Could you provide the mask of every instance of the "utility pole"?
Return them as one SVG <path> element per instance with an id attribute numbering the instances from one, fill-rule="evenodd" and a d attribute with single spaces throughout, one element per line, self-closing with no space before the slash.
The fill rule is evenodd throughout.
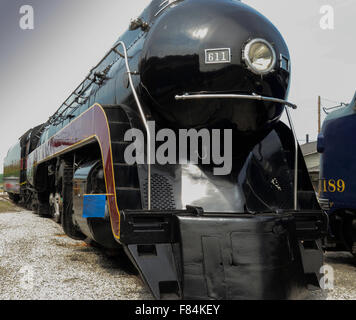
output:
<path id="1" fill-rule="evenodd" d="M 318 135 L 321 131 L 321 96 L 318 96 Z"/>

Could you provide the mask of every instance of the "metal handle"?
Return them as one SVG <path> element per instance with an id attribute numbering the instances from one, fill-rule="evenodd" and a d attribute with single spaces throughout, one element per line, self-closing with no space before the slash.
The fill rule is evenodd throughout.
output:
<path id="1" fill-rule="evenodd" d="M 295 155 L 294 174 L 294 210 L 297 211 L 298 209 L 298 142 L 294 127 L 290 113 L 289 109 L 286 109 L 286 112 L 289 123 L 294 137 L 295 149 Z"/>
<path id="2" fill-rule="evenodd" d="M 254 94 L 250 95 L 236 94 L 192 94 L 186 93 L 182 95 L 176 95 L 175 98 L 177 100 L 182 100 L 203 99 L 232 99 L 253 100 L 281 103 L 281 104 L 286 105 L 294 109 L 297 109 L 297 106 L 285 100 L 280 99 L 276 98 L 263 96 Z"/>
<path id="3" fill-rule="evenodd" d="M 122 56 L 122 55 L 118 50 L 117 52 L 117 47 L 121 45 L 124 51 L 123 57 L 124 56 L 126 67 L 127 72 L 131 89 L 133 93 L 134 97 L 140 113 L 141 118 L 145 128 L 147 136 L 147 152 L 148 180 L 148 200 L 147 198 L 148 206 L 148 210 L 151 210 L 151 136 L 150 131 L 144 112 L 133 83 L 132 74 L 136 74 L 135 72 L 131 72 L 129 65 L 127 51 L 125 43 L 123 41 L 119 41 L 117 45 L 113 49 L 114 52 Z"/>

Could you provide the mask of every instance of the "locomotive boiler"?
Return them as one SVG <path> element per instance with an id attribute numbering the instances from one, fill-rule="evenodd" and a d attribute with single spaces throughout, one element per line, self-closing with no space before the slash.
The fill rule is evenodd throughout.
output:
<path id="1" fill-rule="evenodd" d="M 21 158 L 13 159 L 13 153 L 9 153 L 5 166 L 15 161 L 19 167 L 18 181 L 20 188 L 16 196 L 20 202 L 42 215 L 51 215 L 60 222 L 66 234 L 75 239 L 88 238 L 106 248 L 123 248 L 156 298 L 213 299 L 284 299 L 297 297 L 310 282 L 318 285 L 323 258 L 320 244 L 325 228 L 325 219 L 316 199 L 294 132 L 289 110 L 297 106 L 287 101 L 291 71 L 290 54 L 282 36 L 269 20 L 249 6 L 234 0 L 153 0 L 140 16 L 131 22 L 129 28 L 50 119 L 27 133 L 19 141 Z M 184 132 L 191 146 L 180 154 L 180 140 L 173 145 L 160 130 L 176 136 Z M 226 172 L 216 174 L 216 164 L 205 160 L 216 158 L 215 151 L 230 163 Z M 173 153 L 163 161 L 153 161 L 161 149 Z M 128 147 L 134 157 L 145 159 L 135 163 L 127 160 Z M 290 121 L 290 128 L 279 120 L 285 110 Z"/>

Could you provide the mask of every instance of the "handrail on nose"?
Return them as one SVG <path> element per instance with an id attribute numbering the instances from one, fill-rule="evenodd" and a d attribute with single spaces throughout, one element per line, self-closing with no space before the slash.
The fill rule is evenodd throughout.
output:
<path id="1" fill-rule="evenodd" d="M 147 190 L 147 194 L 148 210 L 151 210 L 151 142 L 151 135 L 147 120 L 137 93 L 132 80 L 132 74 L 138 74 L 130 70 L 128 59 L 127 49 L 125 44 L 123 41 L 119 41 L 113 49 L 113 51 L 125 59 L 126 71 L 127 71 L 130 87 L 132 91 L 137 105 L 140 113 L 141 118 L 145 128 L 147 136 L 147 165 L 148 171 L 147 176 L 148 182 Z M 117 50 L 117 47 L 121 45 L 123 48 L 124 52 L 123 54 Z"/>

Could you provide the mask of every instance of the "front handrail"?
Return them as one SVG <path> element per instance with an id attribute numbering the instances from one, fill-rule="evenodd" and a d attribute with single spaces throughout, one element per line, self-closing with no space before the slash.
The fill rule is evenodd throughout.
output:
<path id="1" fill-rule="evenodd" d="M 286 107 L 286 112 L 289 123 L 294 137 L 295 149 L 295 157 L 294 176 L 294 210 L 297 211 L 298 209 L 298 159 L 299 147 L 297 138 L 296 134 L 292 120 L 289 109 L 287 108 Z"/>
<path id="2" fill-rule="evenodd" d="M 296 105 L 285 100 L 272 97 L 268 97 L 255 94 L 250 95 L 242 94 L 228 94 L 202 93 L 192 94 L 186 93 L 182 95 L 176 95 L 175 98 L 177 100 L 183 100 L 206 99 L 232 99 L 249 100 L 253 100 L 271 102 L 279 103 L 287 106 L 293 109 L 297 109 L 297 105 Z M 290 127 L 293 134 L 295 147 L 294 175 L 294 210 L 297 211 L 298 209 L 298 155 L 299 151 L 298 146 L 298 141 L 292 120 L 290 113 L 288 108 L 286 108 L 287 117 L 289 122 Z"/>
<path id="3" fill-rule="evenodd" d="M 294 109 L 298 109 L 296 105 L 285 100 L 280 99 L 276 98 L 263 96 L 254 94 L 251 95 L 239 94 L 192 94 L 186 93 L 182 95 L 176 95 L 175 98 L 177 100 L 182 100 L 203 99 L 231 99 L 252 100 L 271 102 L 274 102 L 289 106 L 290 107 Z"/>
<path id="4" fill-rule="evenodd" d="M 128 75 L 129 83 L 139 110 L 141 118 L 145 128 L 147 136 L 147 155 L 148 179 L 147 194 L 148 210 L 152 209 L 151 208 L 151 142 L 151 136 L 149 127 L 145 115 L 144 111 L 133 83 L 132 74 L 138 74 L 135 72 L 131 72 L 129 65 L 127 51 L 125 43 L 123 41 L 119 41 L 113 49 L 113 51 L 122 57 L 124 56 L 126 66 L 126 70 Z M 121 54 L 116 48 L 121 45 L 123 48 L 125 54 Z"/>

